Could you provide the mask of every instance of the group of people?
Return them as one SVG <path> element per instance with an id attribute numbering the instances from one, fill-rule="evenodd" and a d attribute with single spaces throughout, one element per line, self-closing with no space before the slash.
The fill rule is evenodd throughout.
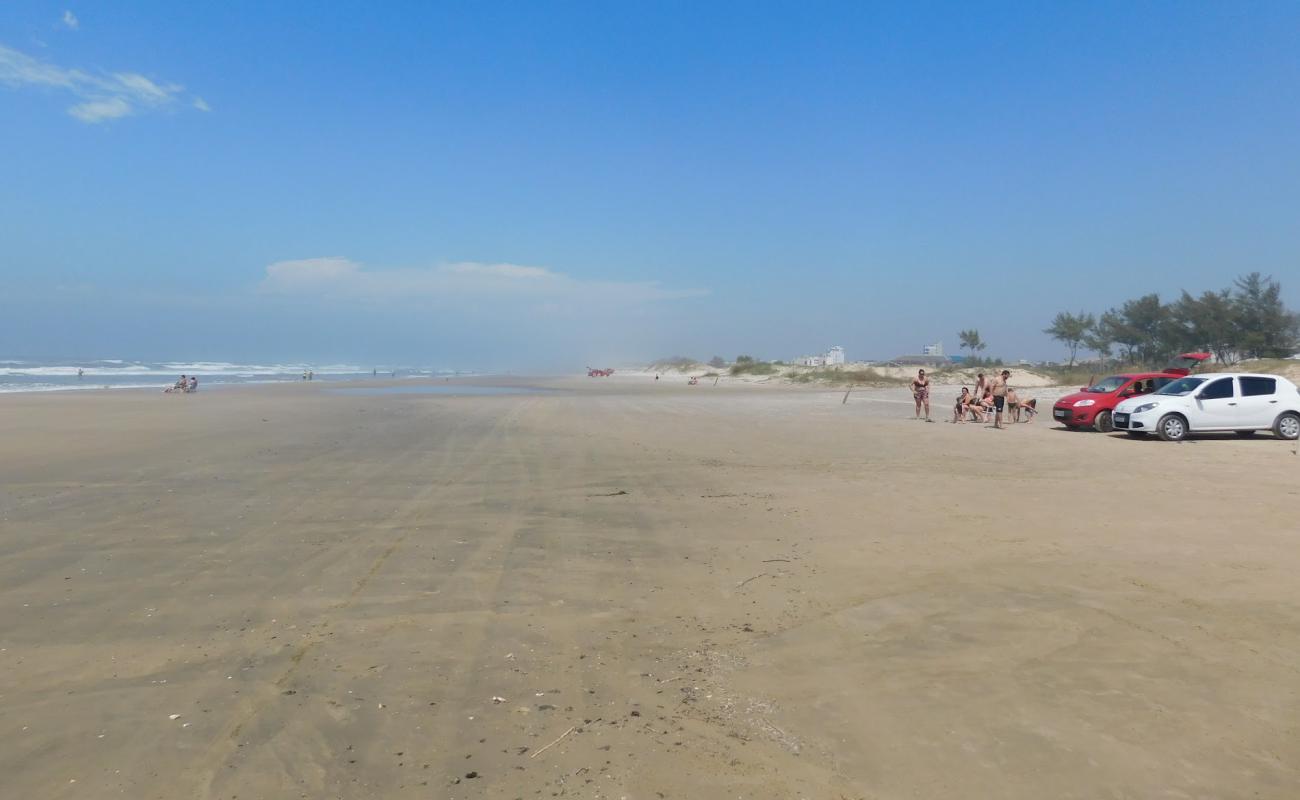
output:
<path id="1" fill-rule="evenodd" d="M 164 390 L 165 393 L 193 393 L 198 391 L 198 380 L 197 376 L 189 376 L 183 375 L 172 385 Z"/>
<path id="2" fill-rule="evenodd" d="M 978 374 L 974 391 L 964 385 L 954 404 L 952 423 L 971 421 L 983 423 L 991 418 L 994 428 L 1002 429 L 1005 421 L 1020 422 L 1022 416 L 1026 417 L 1025 421 L 1030 423 L 1037 412 L 1037 399 L 1022 399 L 1009 384 L 1010 371 L 1004 369 L 990 380 L 982 373 Z M 915 417 L 920 420 L 923 410 L 925 421 L 932 421 L 930 411 L 930 380 L 922 368 L 911 384 L 915 405 Z"/>

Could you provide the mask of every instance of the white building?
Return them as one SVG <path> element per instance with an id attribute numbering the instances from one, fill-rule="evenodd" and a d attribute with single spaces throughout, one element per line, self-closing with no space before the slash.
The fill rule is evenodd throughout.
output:
<path id="1" fill-rule="evenodd" d="M 846 363 L 845 353 L 843 347 L 839 346 L 832 346 L 827 352 L 821 355 L 811 356 L 802 356 L 797 359 L 795 363 L 801 366 L 812 367 L 816 367 L 842 365 Z"/>

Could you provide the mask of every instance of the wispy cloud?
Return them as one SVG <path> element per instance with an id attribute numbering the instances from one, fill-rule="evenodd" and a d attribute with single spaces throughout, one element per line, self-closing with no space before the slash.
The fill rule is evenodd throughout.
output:
<path id="1" fill-rule="evenodd" d="M 70 114 L 83 122 L 94 123 L 126 116 L 132 112 L 132 107 L 127 101 L 120 97 L 110 97 L 77 104 L 67 109 Z"/>
<path id="2" fill-rule="evenodd" d="M 203 112 L 210 112 L 212 107 L 201 97 L 195 96 L 192 102 L 192 106 L 196 109 Z"/>
<path id="3" fill-rule="evenodd" d="M 78 100 L 66 110 L 75 118 L 85 123 L 97 123 L 169 106 L 182 96 L 183 86 L 173 83 L 159 83 L 143 75 L 132 72 L 93 74 L 77 69 L 63 67 L 39 60 L 17 50 L 0 45 L 0 84 L 15 89 L 40 89 L 66 92 Z M 201 110 L 210 110 L 200 98 L 195 98 L 193 105 Z"/>
<path id="4" fill-rule="evenodd" d="M 71 10 L 65 10 L 61 18 L 63 25 L 69 29 L 75 30 L 79 28 L 79 20 Z"/>
<path id="5" fill-rule="evenodd" d="M 569 304 L 598 303 L 608 305 L 628 305 L 705 296 L 709 292 L 701 289 L 668 289 L 653 281 L 633 282 L 583 280 L 541 267 L 497 263 L 463 262 L 424 268 L 371 269 L 344 257 L 324 257 L 276 262 L 268 266 L 258 289 L 266 293 L 355 301 L 424 302 L 470 300 L 518 304 L 522 302 L 543 310 Z"/>

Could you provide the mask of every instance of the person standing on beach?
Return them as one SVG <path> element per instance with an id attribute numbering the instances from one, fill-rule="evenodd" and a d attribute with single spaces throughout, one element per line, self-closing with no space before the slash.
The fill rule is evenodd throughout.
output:
<path id="1" fill-rule="evenodd" d="M 925 420 L 930 422 L 930 405 L 929 400 L 930 382 L 924 369 L 919 369 L 916 377 L 912 382 L 911 386 L 915 403 L 915 418 L 920 419 L 923 405 L 925 413 Z"/>
<path id="2" fill-rule="evenodd" d="M 1004 369 L 1001 374 L 995 377 L 991 384 L 995 410 L 993 427 L 997 429 L 1003 429 L 1002 420 L 1007 391 L 1008 391 L 1008 380 L 1010 376 L 1010 371 Z"/>

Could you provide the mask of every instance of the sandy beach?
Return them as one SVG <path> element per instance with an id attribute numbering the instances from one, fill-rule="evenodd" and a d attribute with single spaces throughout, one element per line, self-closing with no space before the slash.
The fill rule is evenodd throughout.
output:
<path id="1" fill-rule="evenodd" d="M 133 391 L 0 396 L 0 794 L 14 798 L 833 798 L 1294 798 L 1300 795 L 1300 560 L 1296 528 L 1300 465 L 1292 442 L 1210 437 L 1179 445 L 1062 431 L 1045 418 L 998 433 L 983 426 L 914 422 L 905 389 L 838 391 L 765 385 L 699 386 L 619 378 L 502 382 L 551 391 L 497 396 L 335 394 L 328 384 L 230 388 L 181 397 Z M 935 391 L 935 417 L 950 415 L 950 391 Z"/>

